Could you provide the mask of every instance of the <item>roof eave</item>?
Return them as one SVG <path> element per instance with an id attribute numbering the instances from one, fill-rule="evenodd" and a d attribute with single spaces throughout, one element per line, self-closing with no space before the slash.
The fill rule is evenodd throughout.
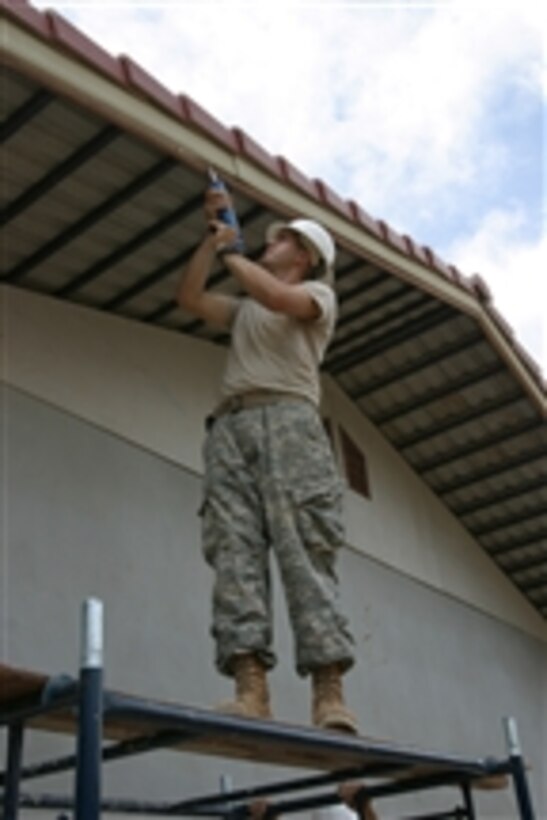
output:
<path id="1" fill-rule="evenodd" d="M 174 95 L 127 57 L 111 57 L 54 12 L 40 13 L 25 4 L 11 4 L 3 0 L 0 4 L 0 38 L 3 44 L 3 62 L 24 72 L 43 84 L 114 123 L 169 155 L 199 171 L 213 165 L 237 188 L 266 205 L 288 216 L 303 213 L 321 221 L 333 232 L 341 245 L 374 262 L 404 281 L 442 300 L 478 321 L 489 340 L 507 364 L 541 415 L 547 417 L 544 380 L 539 369 L 516 341 L 510 329 L 492 305 L 488 291 L 479 277 L 468 279 L 455 268 L 444 263 L 429 249 L 418 245 L 409 237 L 399 235 L 381 220 L 373 220 L 357 203 L 343 200 L 321 180 L 309 180 L 283 158 L 271 156 L 239 129 L 227 129 L 188 97 Z"/>

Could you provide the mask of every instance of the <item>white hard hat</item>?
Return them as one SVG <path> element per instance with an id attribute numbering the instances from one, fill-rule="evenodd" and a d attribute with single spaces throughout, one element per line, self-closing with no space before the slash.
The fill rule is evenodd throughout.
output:
<path id="1" fill-rule="evenodd" d="M 328 231 L 320 224 L 312 220 L 304 218 L 298 218 L 286 223 L 276 222 L 270 225 L 266 232 L 266 241 L 273 241 L 281 230 L 289 230 L 295 232 L 309 251 L 311 255 L 314 267 L 320 262 L 324 263 L 325 272 L 324 279 L 333 285 L 335 256 L 336 252 L 334 240 Z"/>

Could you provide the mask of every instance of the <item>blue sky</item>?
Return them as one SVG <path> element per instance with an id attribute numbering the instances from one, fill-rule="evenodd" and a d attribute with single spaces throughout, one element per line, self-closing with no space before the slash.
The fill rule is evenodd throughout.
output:
<path id="1" fill-rule="evenodd" d="M 275 3 L 244 0 L 186 0 L 95 2 L 34 1 L 35 7 L 56 9 L 114 54 L 127 53 L 176 93 L 188 93 L 228 126 L 239 125 L 272 153 L 284 155 L 311 177 L 321 178 L 344 197 L 355 199 L 366 211 L 426 245 L 467 274 L 480 273 L 490 286 L 495 303 L 527 349 L 547 374 L 547 256 L 545 186 L 547 67 L 547 4 L 534 0 L 441 0 L 430 2 L 279 0 Z"/>

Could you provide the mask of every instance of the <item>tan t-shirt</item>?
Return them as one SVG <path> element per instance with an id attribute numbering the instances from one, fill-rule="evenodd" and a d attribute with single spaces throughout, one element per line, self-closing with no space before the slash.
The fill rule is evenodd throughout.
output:
<path id="1" fill-rule="evenodd" d="M 237 311 L 232 328 L 232 339 L 221 388 L 222 398 L 257 390 L 269 390 L 293 393 L 307 398 L 318 406 L 320 398 L 319 366 L 334 330 L 337 310 L 335 293 L 331 287 L 317 280 L 302 283 L 310 292 L 320 309 L 320 316 L 314 321 L 304 321 L 269 310 L 253 299 L 244 297 Z"/>

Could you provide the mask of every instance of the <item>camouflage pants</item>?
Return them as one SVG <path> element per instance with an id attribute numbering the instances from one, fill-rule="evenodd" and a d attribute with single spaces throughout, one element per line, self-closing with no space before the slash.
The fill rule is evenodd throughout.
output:
<path id="1" fill-rule="evenodd" d="M 272 624 L 269 552 L 271 547 L 277 559 L 295 641 L 296 669 L 303 676 L 317 667 L 336 662 L 346 669 L 353 665 L 353 641 L 338 604 L 338 584 L 335 568 L 337 550 L 344 542 L 341 508 L 341 485 L 328 439 L 316 409 L 307 402 L 291 399 L 274 405 L 250 408 L 218 417 L 207 437 L 204 448 L 205 474 L 202 519 L 204 556 L 215 572 L 212 633 L 216 643 L 216 664 L 221 673 L 231 675 L 231 660 L 236 653 L 251 651 L 257 654 L 270 669 L 276 662 L 272 648 Z"/>

